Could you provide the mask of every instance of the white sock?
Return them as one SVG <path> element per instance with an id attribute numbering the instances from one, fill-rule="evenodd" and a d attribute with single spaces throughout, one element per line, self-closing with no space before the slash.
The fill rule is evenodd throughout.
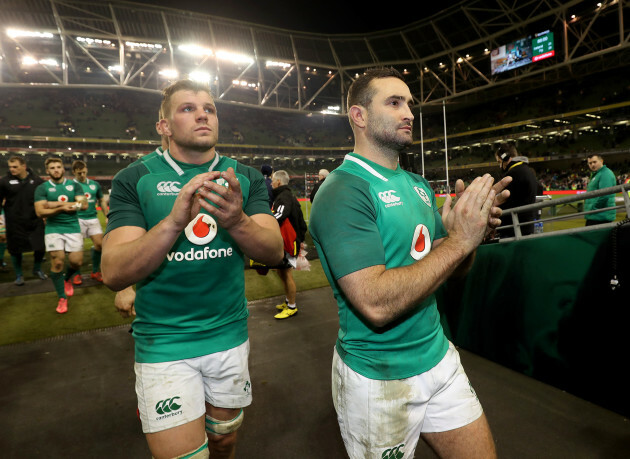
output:
<path id="1" fill-rule="evenodd" d="M 290 304 L 289 304 L 287 300 L 287 306 L 292 309 L 295 309 L 296 307 L 296 303 Z"/>

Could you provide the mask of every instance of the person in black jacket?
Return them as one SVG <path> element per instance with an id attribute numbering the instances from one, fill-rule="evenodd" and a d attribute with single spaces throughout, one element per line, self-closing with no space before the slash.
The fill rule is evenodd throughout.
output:
<path id="1" fill-rule="evenodd" d="M 272 211 L 280 226 L 284 242 L 285 257 L 281 266 L 276 267 L 276 271 L 282 281 L 285 293 L 285 302 L 275 307 L 281 312 L 273 316 L 277 319 L 285 319 L 297 314 L 298 310 L 296 304 L 296 286 L 293 278 L 292 269 L 296 267 L 297 257 L 299 253 L 301 244 L 304 240 L 307 228 L 300 205 L 289 187 L 289 174 L 282 169 L 272 174 L 272 184 L 274 199 Z"/>
<path id="2" fill-rule="evenodd" d="M 36 215 L 34 207 L 34 190 L 44 181 L 28 167 L 24 158 L 20 156 L 11 156 L 8 161 L 9 173 L 4 177 L 0 179 L 0 211 L 4 208 L 7 246 L 16 276 L 15 284 L 19 286 L 24 285 L 24 278 L 22 268 L 22 253 L 34 251 L 34 259 L 33 274 L 44 281 L 47 277 L 40 268 L 45 255 L 44 232 L 44 221 Z"/>
<path id="3" fill-rule="evenodd" d="M 317 192 L 319 188 L 322 184 L 329 173 L 329 171 L 325 169 L 320 169 L 318 174 L 318 178 L 319 180 L 314 186 L 310 194 L 310 202 L 312 203 Z"/>
<path id="4" fill-rule="evenodd" d="M 502 225 L 512 225 L 513 222 L 511 214 L 506 210 L 525 205 L 535 203 L 538 186 L 538 182 L 533 171 L 528 165 L 529 159 L 525 156 L 519 156 L 517 150 L 514 145 L 507 143 L 502 143 L 495 153 L 496 159 L 503 173 L 501 177 L 512 176 L 512 182 L 505 188 L 510 191 L 509 197 L 504 204 L 500 206 L 503 211 L 501 219 Z M 518 223 L 531 222 L 533 223 L 520 226 L 522 236 L 534 233 L 534 226 L 533 221 L 536 217 L 536 211 L 518 212 Z M 513 228 L 505 228 L 498 231 L 499 237 L 506 238 L 515 236 Z"/>

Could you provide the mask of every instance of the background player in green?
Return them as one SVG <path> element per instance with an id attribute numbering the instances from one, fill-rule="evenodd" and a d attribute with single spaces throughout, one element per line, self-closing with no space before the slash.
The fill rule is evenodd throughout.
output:
<path id="1" fill-rule="evenodd" d="M 466 190 L 461 180 L 456 183 L 457 202 L 453 205 L 449 196 L 440 217 L 432 189 L 423 177 L 403 170 L 399 164 L 399 153 L 412 143 L 412 96 L 401 75 L 395 69 L 374 69 L 366 72 L 353 83 L 348 94 L 349 119 L 355 136 L 355 147 L 340 166 L 328 176 L 314 200 L 309 228 L 339 307 L 340 329 L 333 357 L 332 392 L 341 432 L 350 458 L 413 457 L 420 436 L 442 457 L 490 458 L 495 456 L 494 442 L 480 404 L 462 368 L 457 351 L 446 338 L 442 329 L 433 293 L 451 274 L 464 272 L 470 267 L 475 250 L 490 227 L 498 227 L 501 211 L 497 206 L 509 194 L 502 191 L 510 179 L 501 180 L 493 189 L 493 179 L 488 175 L 476 178 Z"/>
<path id="2" fill-rule="evenodd" d="M 215 457 L 233 457 L 237 430 L 243 420 L 243 408 L 251 403 L 251 386 L 248 369 L 247 304 L 244 294 L 244 256 L 268 265 L 277 265 L 283 257 L 283 244 L 278 225 L 270 211 L 263 177 L 259 172 L 220 155 L 215 149 L 218 138 L 217 112 L 209 87 L 183 79 L 163 90 L 161 132 L 169 137 L 169 149 L 118 173 L 113 181 L 107 230 L 103 243 L 102 271 L 104 284 L 119 292 L 136 283 L 135 318 L 132 326 L 136 350 L 135 356 L 136 386 L 141 421 L 152 455 L 157 458 L 186 457 Z"/>
<path id="3" fill-rule="evenodd" d="M 67 297 L 72 296 L 74 292 L 71 278 L 80 267 L 83 259 L 83 243 L 77 214 L 78 210 L 87 208 L 87 202 L 79 185 L 64 177 L 65 170 L 62 160 L 58 158 L 48 158 L 45 162 L 46 170 L 50 178 L 35 190 L 34 200 L 35 210 L 39 217 L 46 219 L 45 234 L 45 246 L 51 257 L 51 268 L 50 277 L 54 285 L 59 298 L 56 310 L 59 314 L 67 312 Z M 66 253 L 68 253 L 68 267 L 64 278 L 62 271 L 64 266 Z"/>
<path id="4" fill-rule="evenodd" d="M 103 214 L 107 217 L 107 208 L 102 189 L 98 182 L 87 177 L 88 169 L 86 163 L 81 160 L 75 160 L 72 164 L 72 172 L 74 176 L 74 180 L 82 189 L 88 205 L 87 210 L 78 210 L 78 218 L 83 238 L 91 238 L 93 245 L 91 249 L 92 269 L 90 277 L 102 283 L 102 276 L 100 272 L 103 231 L 100 221 L 97 215 L 97 204 L 101 207 Z M 82 285 L 81 272 L 77 272 L 72 279 L 73 285 Z"/>

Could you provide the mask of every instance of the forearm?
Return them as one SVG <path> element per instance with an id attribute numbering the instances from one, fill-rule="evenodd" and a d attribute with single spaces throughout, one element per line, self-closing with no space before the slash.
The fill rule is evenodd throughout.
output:
<path id="1" fill-rule="evenodd" d="M 123 227 L 106 234 L 103 240 L 103 247 L 101 265 L 104 283 L 112 290 L 119 291 L 134 284 L 147 277 L 159 267 L 181 232 L 167 217 L 147 232 L 139 228 L 133 227 Z M 131 237 L 127 240 L 124 240 L 131 231 L 139 237 Z"/>
<path id="2" fill-rule="evenodd" d="M 251 259 L 269 266 L 279 265 L 284 255 L 283 244 L 279 229 L 273 220 L 269 219 L 276 227 L 263 225 L 259 224 L 255 218 L 243 214 L 242 222 L 228 230 L 230 235 L 238 245 L 245 255 Z"/>
<path id="3" fill-rule="evenodd" d="M 360 275 L 354 280 L 350 279 L 355 273 L 340 279 L 339 283 L 351 303 L 375 326 L 382 327 L 404 315 L 414 309 L 438 289 L 471 254 L 470 250 L 460 244 L 456 240 L 445 239 L 442 243 L 422 259 L 408 266 L 389 269 L 378 269 L 368 268 L 369 275 Z"/>
<path id="4" fill-rule="evenodd" d="M 43 218 L 54 216 L 67 211 L 68 204 L 64 202 L 50 201 L 39 201 L 35 203 L 35 210 L 38 217 Z"/>

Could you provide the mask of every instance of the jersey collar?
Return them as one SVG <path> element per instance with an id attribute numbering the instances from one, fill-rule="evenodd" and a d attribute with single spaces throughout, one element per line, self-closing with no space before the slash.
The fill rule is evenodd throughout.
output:
<path id="1" fill-rule="evenodd" d="M 400 165 L 398 164 L 396 169 L 392 170 L 384 167 L 369 160 L 355 153 L 349 153 L 345 155 L 344 160 L 350 161 L 356 164 L 377 178 L 387 183 L 390 180 L 385 176 L 389 176 L 391 177 L 399 173 L 400 169 Z"/>
<path id="2" fill-rule="evenodd" d="M 179 176 L 185 175 L 182 169 L 171 157 L 168 149 L 163 152 L 162 156 L 164 159 Z M 212 172 L 218 163 L 220 159 L 219 153 L 215 149 L 215 157 L 208 169 L 209 172 Z"/>

